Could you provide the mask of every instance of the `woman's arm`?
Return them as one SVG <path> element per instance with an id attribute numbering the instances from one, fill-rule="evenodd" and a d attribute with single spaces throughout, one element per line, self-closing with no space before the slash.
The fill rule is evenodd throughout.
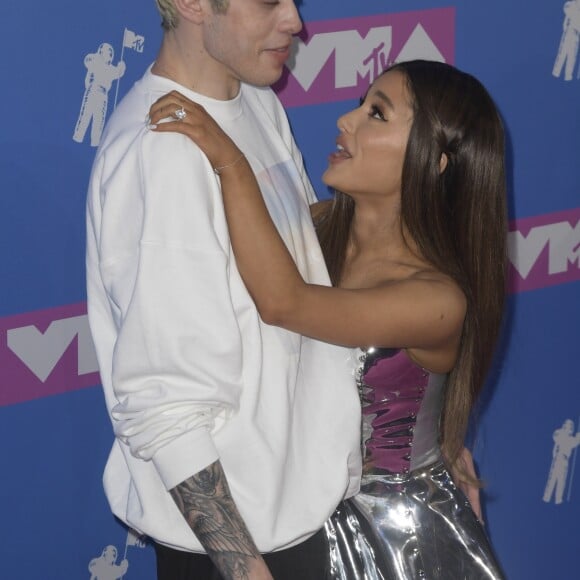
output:
<path id="1" fill-rule="evenodd" d="M 455 349 L 464 314 L 464 297 L 453 283 L 440 278 L 421 276 L 401 282 L 393 282 L 371 289 L 349 290 L 305 284 L 269 215 L 250 165 L 236 146 L 202 108 L 174 91 L 160 99 L 151 108 L 150 116 L 154 131 L 175 131 L 188 136 L 204 151 L 213 167 L 219 171 L 227 221 L 239 271 L 265 322 L 328 342 L 349 346 L 381 345 L 423 349 Z M 188 113 L 183 121 L 158 123 L 181 107 Z"/>

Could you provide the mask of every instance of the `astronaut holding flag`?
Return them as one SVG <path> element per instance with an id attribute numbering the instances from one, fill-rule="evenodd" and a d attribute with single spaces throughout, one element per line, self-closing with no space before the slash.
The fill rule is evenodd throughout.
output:
<path id="1" fill-rule="evenodd" d="M 576 63 L 580 41 L 580 0 L 570 0 L 565 3 L 563 9 L 565 15 L 563 25 L 563 29 L 559 49 L 553 69 L 552 75 L 559 78 L 564 68 L 564 78 L 567 82 L 572 80 Z"/>
<path id="2" fill-rule="evenodd" d="M 132 529 L 128 529 L 125 548 L 125 558 L 126 556 L 128 547 L 135 547 L 144 548 L 147 541 L 147 537 L 143 535 L 137 534 L 139 533 Z"/>
<path id="3" fill-rule="evenodd" d="M 144 37 L 136 34 L 125 27 L 124 32 L 122 50 L 120 59 L 117 65 L 113 65 L 114 49 L 109 43 L 102 43 L 96 52 L 85 55 L 84 64 L 87 70 L 85 78 L 85 88 L 80 111 L 73 135 L 73 140 L 79 143 L 83 142 L 88 127 L 92 121 L 91 132 L 91 147 L 98 147 L 106 119 L 108 104 L 108 94 L 114 81 L 119 79 L 125 74 L 126 66 L 123 58 L 125 47 L 142 54 L 144 47 Z M 114 106 L 116 106 L 119 84 L 117 83 Z"/>
<path id="4" fill-rule="evenodd" d="M 563 424 L 562 427 L 556 430 L 553 435 L 554 444 L 552 456 L 552 462 L 548 479 L 543 498 L 543 502 L 550 502 L 555 491 L 554 500 L 554 504 L 561 504 L 568 477 L 569 459 L 576 447 L 580 445 L 580 432 L 574 433 L 574 422 L 570 419 L 566 419 Z"/>
<path id="5" fill-rule="evenodd" d="M 85 81 L 85 88 L 80 111 L 73 136 L 74 141 L 81 143 L 84 139 L 88 126 L 92 121 L 91 134 L 91 146 L 97 147 L 104 127 L 108 103 L 108 94 L 113 82 L 123 76 L 125 72 L 125 64 L 122 60 L 116 65 L 112 64 L 114 53 L 113 47 L 107 43 L 102 43 L 96 53 L 85 55 L 84 64 L 87 70 Z"/>
<path id="6" fill-rule="evenodd" d="M 128 562 L 125 557 L 121 562 L 117 564 L 117 551 L 116 547 L 112 545 L 108 545 L 103 550 L 101 556 L 91 560 L 88 566 L 89 571 L 91 575 L 89 580 L 120 580 L 125 574 L 128 568 Z"/>

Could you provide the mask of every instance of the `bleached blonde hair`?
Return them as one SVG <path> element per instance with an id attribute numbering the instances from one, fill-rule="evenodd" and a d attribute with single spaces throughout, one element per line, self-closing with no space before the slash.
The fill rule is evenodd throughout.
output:
<path id="1" fill-rule="evenodd" d="M 178 14 L 174 4 L 173 0 L 156 0 L 157 7 L 162 18 L 162 26 L 164 30 L 170 30 L 175 29 L 178 23 Z M 229 0 L 209 0 L 215 13 L 225 13 L 229 4 Z"/>

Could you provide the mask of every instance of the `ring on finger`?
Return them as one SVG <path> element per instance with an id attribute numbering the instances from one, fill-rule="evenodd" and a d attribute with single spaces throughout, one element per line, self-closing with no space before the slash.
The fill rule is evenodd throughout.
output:
<path id="1" fill-rule="evenodd" d="M 187 115 L 187 113 L 184 108 L 183 106 L 174 111 L 174 116 L 177 120 L 181 121 L 185 119 Z"/>

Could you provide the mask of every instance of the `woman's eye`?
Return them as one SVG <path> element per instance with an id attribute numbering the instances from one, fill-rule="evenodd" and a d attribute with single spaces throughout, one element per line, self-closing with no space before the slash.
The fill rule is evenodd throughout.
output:
<path id="1" fill-rule="evenodd" d="M 370 117 L 384 121 L 386 120 L 382 112 L 376 105 L 372 105 L 370 109 L 369 115 Z"/>

